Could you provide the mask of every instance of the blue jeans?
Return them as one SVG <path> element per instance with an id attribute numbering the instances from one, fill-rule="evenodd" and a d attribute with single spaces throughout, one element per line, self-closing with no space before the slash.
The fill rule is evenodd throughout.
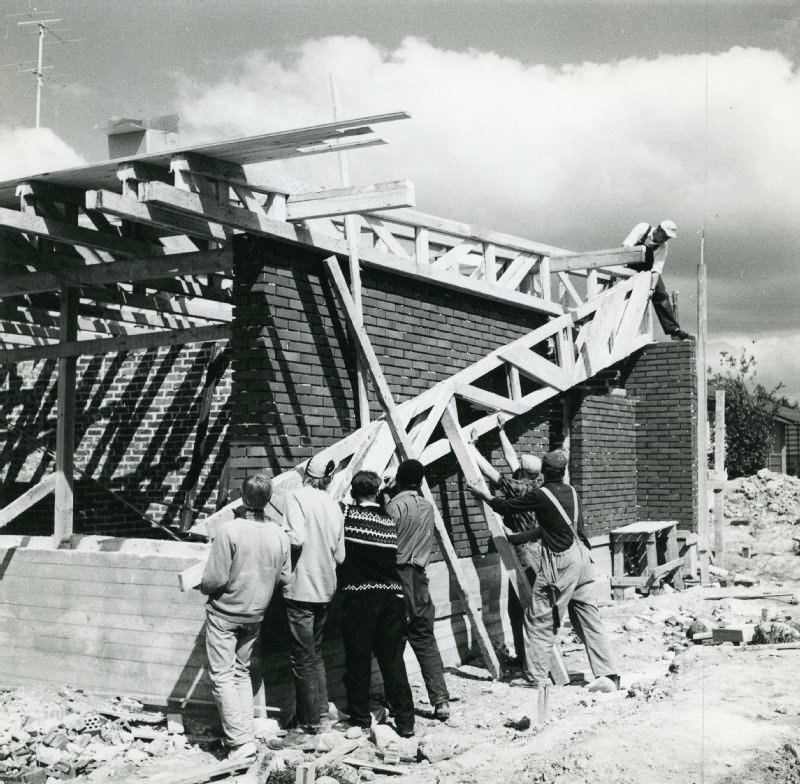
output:
<path id="1" fill-rule="evenodd" d="M 286 611 L 291 642 L 290 651 L 290 663 L 295 683 L 296 701 L 296 719 L 302 727 L 319 728 L 321 712 L 328 710 L 328 700 L 326 674 L 321 649 L 323 632 L 327 616 L 328 604 L 297 601 L 285 598 Z"/>
<path id="2" fill-rule="evenodd" d="M 254 740 L 253 710 L 253 693 L 250 672 L 250 659 L 260 628 L 261 622 L 244 623 L 228 621 L 207 609 L 205 634 L 208 663 L 213 697 L 219 712 L 226 745 L 235 747 Z"/>

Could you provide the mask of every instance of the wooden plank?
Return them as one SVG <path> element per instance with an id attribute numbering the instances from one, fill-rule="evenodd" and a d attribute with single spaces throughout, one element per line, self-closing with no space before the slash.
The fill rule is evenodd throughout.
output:
<path id="1" fill-rule="evenodd" d="M 56 456 L 54 498 L 54 541 L 57 544 L 72 535 L 73 528 L 74 437 L 75 433 L 75 412 L 76 370 L 76 357 L 58 353 L 57 395 Z M 77 340 L 77 292 L 71 288 L 62 288 L 60 294 L 60 343 L 56 346 L 46 347 L 31 350 L 60 350 Z M 19 349 L 23 351 L 32 349 Z"/>
<path id="2" fill-rule="evenodd" d="M 504 567 L 507 571 L 510 581 L 522 607 L 528 607 L 531 600 L 531 593 L 529 581 L 517 557 L 515 548 L 508 542 L 503 524 L 500 518 L 487 503 L 481 501 L 480 505 L 482 513 Z M 442 416 L 442 424 L 460 468 L 467 482 L 481 486 L 484 490 L 488 489 L 484 479 L 458 423 L 455 401 L 451 401 Z"/>
<path id="3" fill-rule="evenodd" d="M 631 294 L 626 304 L 625 310 L 616 332 L 612 354 L 612 360 L 621 360 L 630 353 L 630 346 L 637 336 L 650 300 L 649 292 L 650 278 L 650 272 L 642 272 L 635 277 Z"/>
<path id="4" fill-rule="evenodd" d="M 555 273 L 579 270 L 586 270 L 629 265 L 644 262 L 644 251 L 643 247 L 626 248 L 620 247 L 611 249 L 572 254 L 551 259 L 551 271 Z"/>
<path id="5" fill-rule="evenodd" d="M 474 241 L 466 241 L 457 245 L 435 260 L 432 265 L 436 269 L 443 270 L 454 269 L 458 270 L 460 263 L 464 262 L 469 255 L 481 252 L 483 247 L 482 244 Z"/>
<path id="6" fill-rule="evenodd" d="M 336 257 L 326 259 L 325 264 L 342 308 L 357 340 L 357 346 L 371 374 L 374 386 L 400 452 L 404 460 L 413 458 L 418 455 L 408 435 L 369 339 L 363 327 L 357 324 L 354 304 L 350 296 Z M 437 542 L 467 605 L 469 616 L 475 630 L 477 641 L 487 666 L 495 678 L 499 678 L 502 670 L 481 617 L 480 612 L 471 599 L 466 589 L 464 576 L 455 550 L 451 542 L 443 519 L 434 501 L 429 487 L 424 483 L 423 494 L 433 505 Z"/>
<path id="7" fill-rule="evenodd" d="M 58 273 L 41 273 L 0 277 L 0 297 L 58 290 L 63 286 L 77 287 L 86 286 L 99 286 L 116 283 L 149 280 L 187 275 L 220 272 L 230 273 L 232 266 L 232 258 L 230 250 L 209 251 L 132 259 L 71 269 Z"/>
<path id="8" fill-rule="evenodd" d="M 35 235 L 56 242 L 105 250 L 119 255 L 135 257 L 160 255 L 163 251 L 159 247 L 147 242 L 127 239 L 114 235 L 31 214 L 0 207 L 0 227 L 30 235 Z"/>
<path id="9" fill-rule="evenodd" d="M 532 351 L 511 345 L 498 350 L 498 356 L 505 361 L 513 365 L 525 375 L 543 384 L 552 386 L 560 391 L 564 391 L 572 386 L 572 381 L 567 373 L 557 365 Z"/>
<path id="10" fill-rule="evenodd" d="M 56 480 L 56 475 L 51 473 L 47 475 L 41 480 L 12 502 L 1 509 L 0 510 L 0 529 L 17 517 L 23 512 L 54 491 Z"/>
<path id="11" fill-rule="evenodd" d="M 48 358 L 73 359 L 79 356 L 101 354 L 124 351 L 137 351 L 164 346 L 231 339 L 232 325 L 224 324 L 209 325 L 180 330 L 158 331 L 127 335 L 111 338 L 75 341 L 50 345 L 0 350 L 0 364 L 4 364 Z"/>
<path id="12" fill-rule="evenodd" d="M 182 216 L 156 206 L 144 204 L 135 199 L 105 190 L 87 191 L 85 205 L 88 210 L 98 210 L 134 222 L 151 226 L 168 231 L 222 242 L 226 242 L 228 238 L 222 226 L 190 216 Z"/>
<path id="13" fill-rule="evenodd" d="M 520 254 L 517 258 L 512 261 L 497 281 L 497 285 L 511 289 L 517 289 L 523 280 L 531 271 L 538 261 L 536 257 L 526 254 Z"/>
<path id="14" fill-rule="evenodd" d="M 560 272 L 558 274 L 559 280 L 573 301 L 576 307 L 583 304 L 583 300 L 577 291 L 566 273 Z"/>
<path id="15" fill-rule="evenodd" d="M 286 205 L 288 221 L 305 220 L 311 218 L 326 217 L 401 207 L 415 207 L 415 195 L 413 183 L 406 180 L 360 186 L 326 189 L 290 195 Z"/>
<path id="16" fill-rule="evenodd" d="M 273 220 L 247 210 L 227 205 L 159 183 L 143 184 L 143 201 L 156 204 L 190 214 L 197 215 L 252 234 L 336 254 L 344 259 L 349 254 L 345 240 L 311 228 Z M 473 281 L 461 274 L 432 270 L 429 265 L 419 265 L 409 258 L 409 254 L 392 238 L 397 254 L 382 253 L 362 244 L 358 251 L 363 264 L 414 279 L 437 284 L 493 301 L 519 306 L 536 312 L 560 315 L 564 310 L 557 304 L 481 281 Z M 384 232 L 387 238 L 391 236 L 382 225 L 374 231 Z"/>
<path id="17" fill-rule="evenodd" d="M 509 413 L 513 415 L 520 415 L 528 411 L 528 407 L 515 400 L 505 398 L 498 394 L 481 389 L 473 385 L 465 384 L 453 384 L 453 390 L 454 394 L 485 410 L 496 412 L 500 411 Z"/>
<path id="18" fill-rule="evenodd" d="M 725 568 L 725 533 L 726 523 L 724 517 L 724 481 L 728 477 L 724 466 L 725 456 L 725 388 L 715 389 L 715 414 L 714 431 L 715 435 L 714 448 L 714 470 L 719 486 L 714 489 L 715 550 L 716 564 L 721 568 Z"/>

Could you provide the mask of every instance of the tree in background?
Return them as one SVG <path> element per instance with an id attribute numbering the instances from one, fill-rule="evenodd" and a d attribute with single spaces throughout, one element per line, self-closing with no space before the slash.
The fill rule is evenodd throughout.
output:
<path id="1" fill-rule="evenodd" d="M 711 376 L 710 380 L 716 388 L 725 388 L 726 443 L 726 466 L 729 477 L 748 476 L 767 466 L 773 438 L 774 421 L 779 406 L 787 404 L 786 399 L 778 395 L 783 383 L 770 390 L 756 382 L 756 360 L 743 349 L 738 357 L 728 352 L 721 352 L 719 363 L 722 369 Z"/>

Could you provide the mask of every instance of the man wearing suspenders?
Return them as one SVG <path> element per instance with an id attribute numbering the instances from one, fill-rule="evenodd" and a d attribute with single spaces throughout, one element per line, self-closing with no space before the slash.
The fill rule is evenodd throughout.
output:
<path id="1" fill-rule="evenodd" d="M 541 532 L 542 560 L 532 591 L 532 600 L 524 615 L 525 660 L 522 685 L 537 687 L 546 682 L 554 638 L 563 619 L 568 612 L 575 632 L 584 642 L 590 666 L 596 679 L 590 686 L 591 690 L 609 691 L 619 688 L 619 678 L 606 631 L 595 602 L 595 588 L 589 543 L 583 531 L 583 520 L 577 495 L 574 488 L 563 482 L 568 459 L 562 450 L 546 453 L 542 461 L 543 484 L 522 497 L 501 499 L 493 497 L 475 485 L 469 485 L 470 492 L 486 501 L 494 511 L 503 516 L 528 511 L 534 512 Z"/>

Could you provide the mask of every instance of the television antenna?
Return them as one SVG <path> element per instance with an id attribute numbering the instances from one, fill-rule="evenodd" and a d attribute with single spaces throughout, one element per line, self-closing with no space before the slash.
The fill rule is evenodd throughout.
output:
<path id="1" fill-rule="evenodd" d="M 41 121 L 41 106 L 42 88 L 46 77 L 44 72 L 53 68 L 53 65 L 43 65 L 43 59 L 45 40 L 48 36 L 53 43 L 64 44 L 80 41 L 84 39 L 65 39 L 60 33 L 66 32 L 62 29 L 56 30 L 51 26 L 62 21 L 62 18 L 35 18 L 34 14 L 47 16 L 48 12 L 41 12 L 34 9 L 33 12 L 6 15 L 10 18 L 23 16 L 28 18 L 17 22 L 17 27 L 35 26 L 35 33 L 38 38 L 38 56 L 36 61 L 31 60 L 10 64 L 4 67 L 16 66 L 20 68 L 20 73 L 34 73 L 37 82 L 36 97 L 36 108 L 35 127 L 39 129 Z M 23 67 L 30 63 L 36 63 L 28 67 Z"/>

